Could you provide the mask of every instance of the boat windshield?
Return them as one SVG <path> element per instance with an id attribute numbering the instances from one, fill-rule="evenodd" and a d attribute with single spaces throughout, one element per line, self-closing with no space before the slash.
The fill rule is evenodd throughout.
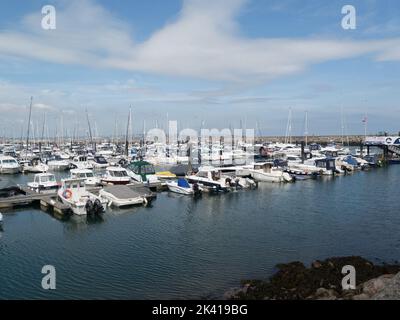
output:
<path id="1" fill-rule="evenodd" d="M 125 171 L 110 171 L 110 175 L 116 177 L 123 177 L 127 176 L 127 172 Z"/>
<path id="2" fill-rule="evenodd" d="M 16 164 L 17 163 L 16 160 L 12 159 L 7 159 L 2 161 L 4 165 L 5 164 Z"/>
<path id="3" fill-rule="evenodd" d="M 144 165 L 142 168 L 142 174 L 155 174 L 155 170 L 153 166 L 154 165 Z"/>
<path id="4" fill-rule="evenodd" d="M 89 178 L 95 177 L 93 176 L 95 175 L 91 172 L 87 172 L 89 173 L 86 173 L 86 177 Z"/>
<path id="5" fill-rule="evenodd" d="M 42 176 L 41 178 L 41 182 L 44 183 L 50 182 L 54 182 L 56 181 L 55 176 Z"/>
<path id="6" fill-rule="evenodd" d="M 100 164 L 106 164 L 107 162 L 104 157 L 95 157 L 95 161 Z"/>

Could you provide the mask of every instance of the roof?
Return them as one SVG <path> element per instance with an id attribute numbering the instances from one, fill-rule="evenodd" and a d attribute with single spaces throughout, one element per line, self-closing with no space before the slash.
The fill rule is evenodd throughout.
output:
<path id="1" fill-rule="evenodd" d="M 114 167 L 110 166 L 112 167 L 107 167 L 106 170 L 109 171 L 126 171 L 126 169 L 121 167 Z"/>
<path id="2" fill-rule="evenodd" d="M 71 169 L 70 172 L 73 173 L 92 173 L 93 171 L 89 169 Z"/>

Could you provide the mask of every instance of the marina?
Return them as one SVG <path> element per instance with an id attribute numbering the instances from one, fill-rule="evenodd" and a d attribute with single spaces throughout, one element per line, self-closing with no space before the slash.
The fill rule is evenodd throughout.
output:
<path id="1" fill-rule="evenodd" d="M 20 276 L 16 282 L 12 276 L 3 280 L 2 298 L 66 298 L 79 299 L 90 298 L 96 293 L 98 298 L 144 299 L 219 298 L 230 288 L 238 286 L 240 279 L 264 278 L 272 274 L 277 261 L 284 263 L 297 260 L 310 264 L 313 260 L 342 255 L 361 255 L 373 261 L 391 261 L 400 254 L 399 242 L 392 235 L 398 231 L 399 217 L 398 193 L 392 191 L 397 189 L 400 166 L 389 166 L 369 171 L 361 171 L 355 174 L 285 184 L 263 183 L 256 190 L 231 192 L 218 196 L 204 196 L 199 199 L 168 192 L 159 193 L 151 206 L 122 209 L 108 209 L 101 219 L 83 219 L 73 216 L 59 220 L 51 215 L 41 212 L 40 208 L 26 207 L 3 212 L 4 220 L 0 243 L 0 265 L 4 273 Z M 59 273 L 58 290 L 51 292 L 37 290 L 35 279 L 41 275 L 40 270 L 50 256 Z"/>
<path id="2" fill-rule="evenodd" d="M 3 300 L 160 300 L 143 304 L 133 301 L 128 310 L 149 316 L 168 315 L 173 317 L 208 316 L 252 319 L 258 305 L 262 314 L 270 313 L 269 305 L 279 300 L 400 300 L 400 127 L 398 89 L 400 82 L 400 38 L 398 34 L 400 2 L 393 0 L 344 3 L 340 1 L 223 0 L 117 1 L 92 0 L 6 1 L 0 2 L 0 304 Z M 298 309 L 277 305 L 278 311 Z M 266 303 L 252 304 L 251 300 L 270 300 Z"/>

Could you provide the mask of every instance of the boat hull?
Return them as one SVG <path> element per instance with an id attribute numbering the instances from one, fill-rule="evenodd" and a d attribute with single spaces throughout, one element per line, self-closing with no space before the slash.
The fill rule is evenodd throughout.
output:
<path id="1" fill-rule="evenodd" d="M 0 169 L 0 173 L 3 174 L 17 174 L 21 172 L 21 168 L 19 167 L 1 167 Z"/>
<path id="2" fill-rule="evenodd" d="M 189 195 L 193 195 L 194 193 L 193 189 L 191 188 L 186 188 L 180 187 L 175 184 L 170 183 L 166 183 L 167 186 L 170 191 L 178 194 Z"/>

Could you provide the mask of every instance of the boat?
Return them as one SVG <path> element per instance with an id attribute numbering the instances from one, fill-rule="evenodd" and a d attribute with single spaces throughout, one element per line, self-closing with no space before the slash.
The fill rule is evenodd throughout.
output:
<path id="1" fill-rule="evenodd" d="M 168 180 L 175 179 L 177 178 L 176 174 L 173 173 L 169 171 L 164 171 L 160 172 L 156 172 L 156 174 L 155 174 L 158 179 L 163 180 Z"/>
<path id="2" fill-rule="evenodd" d="M 323 157 L 313 158 L 305 160 L 304 163 L 288 165 L 290 170 L 300 170 L 308 174 L 315 174 L 326 175 L 330 176 L 341 172 L 342 170 L 337 168 L 335 158 L 328 158 L 324 156 Z"/>
<path id="3" fill-rule="evenodd" d="M 94 167 L 91 161 L 88 161 L 88 160 L 87 156 L 83 155 L 78 156 L 74 157 L 71 163 L 71 166 L 77 169 L 93 169 Z"/>
<path id="4" fill-rule="evenodd" d="M 90 162 L 94 169 L 104 169 L 108 167 L 109 165 L 109 164 L 105 158 L 101 155 L 97 155 L 93 157 L 94 158 L 90 160 Z"/>
<path id="5" fill-rule="evenodd" d="M 3 174 L 13 174 L 20 173 L 21 171 L 21 167 L 15 158 L 8 156 L 0 156 L 0 173 Z"/>
<path id="6" fill-rule="evenodd" d="M 204 191 L 215 192 L 228 192 L 233 185 L 232 178 L 222 175 L 220 171 L 213 167 L 204 166 L 199 168 L 196 174 L 187 175 L 186 178 L 190 184 L 194 184 L 196 183 L 203 187 Z"/>
<path id="7" fill-rule="evenodd" d="M 131 178 L 128 174 L 127 170 L 125 168 L 119 167 L 107 167 L 106 172 L 106 174 L 101 178 L 101 182 L 106 184 L 119 185 L 125 185 L 130 183 L 131 182 Z"/>
<path id="8" fill-rule="evenodd" d="M 25 173 L 45 173 L 49 170 L 49 166 L 41 162 L 40 158 L 36 157 L 27 162 L 23 165 L 22 170 Z"/>
<path id="9" fill-rule="evenodd" d="M 70 168 L 70 164 L 68 160 L 64 160 L 60 155 L 56 155 L 52 157 L 47 161 L 47 164 L 49 168 L 49 170 L 56 171 L 65 171 L 69 169 Z"/>
<path id="10" fill-rule="evenodd" d="M 255 163 L 249 166 L 244 166 L 241 175 L 245 175 L 246 171 L 256 182 L 271 182 L 275 183 L 288 182 L 293 182 L 293 179 L 291 175 L 283 170 L 274 166 L 273 162 L 265 162 L 263 163 Z"/>
<path id="11" fill-rule="evenodd" d="M 242 175 L 243 171 L 242 173 L 243 166 L 229 166 L 225 167 L 215 167 L 215 170 L 217 170 L 226 178 L 232 179 L 231 180 L 231 184 L 232 188 L 241 189 L 253 189 L 257 187 L 257 186 L 256 182 L 252 179 L 251 179 L 249 174 L 244 176 Z"/>
<path id="12" fill-rule="evenodd" d="M 107 186 L 99 192 L 100 197 L 108 201 L 109 206 L 113 205 L 119 208 L 142 204 L 147 205 L 148 201 L 145 195 L 132 189 L 128 186 L 124 185 L 115 185 L 111 186 Z"/>
<path id="13" fill-rule="evenodd" d="M 97 215 L 103 213 L 105 209 L 107 202 L 101 198 L 87 191 L 84 180 L 80 179 L 63 179 L 61 187 L 58 191 L 58 197 L 62 203 L 70 207 L 73 213 L 80 216 L 87 215 Z"/>
<path id="14" fill-rule="evenodd" d="M 1 212 L 0 213 L 0 232 L 3 224 L 3 216 Z"/>
<path id="15" fill-rule="evenodd" d="M 140 182 L 155 183 L 160 182 L 157 176 L 156 175 L 154 166 L 150 163 L 146 161 L 134 161 L 132 162 L 126 166 L 127 171 L 130 177 L 134 180 Z"/>
<path id="16" fill-rule="evenodd" d="M 59 186 L 58 182 L 57 182 L 55 177 L 54 174 L 48 173 L 42 173 L 38 174 L 35 174 L 34 179 L 34 181 L 27 184 L 28 188 L 29 188 L 34 191 L 39 193 L 43 193 L 52 192 L 58 190 Z"/>
<path id="17" fill-rule="evenodd" d="M 98 186 L 101 184 L 101 180 L 99 177 L 95 176 L 92 170 L 88 169 L 72 169 L 70 170 L 71 178 L 74 179 L 82 179 L 84 180 L 86 185 L 91 186 Z"/>
<path id="18" fill-rule="evenodd" d="M 197 195 L 201 194 L 201 189 L 197 183 L 191 184 L 185 179 L 183 178 L 179 178 L 178 180 L 174 181 L 167 181 L 166 184 L 169 190 L 169 191 L 180 194 L 187 195 Z"/>

